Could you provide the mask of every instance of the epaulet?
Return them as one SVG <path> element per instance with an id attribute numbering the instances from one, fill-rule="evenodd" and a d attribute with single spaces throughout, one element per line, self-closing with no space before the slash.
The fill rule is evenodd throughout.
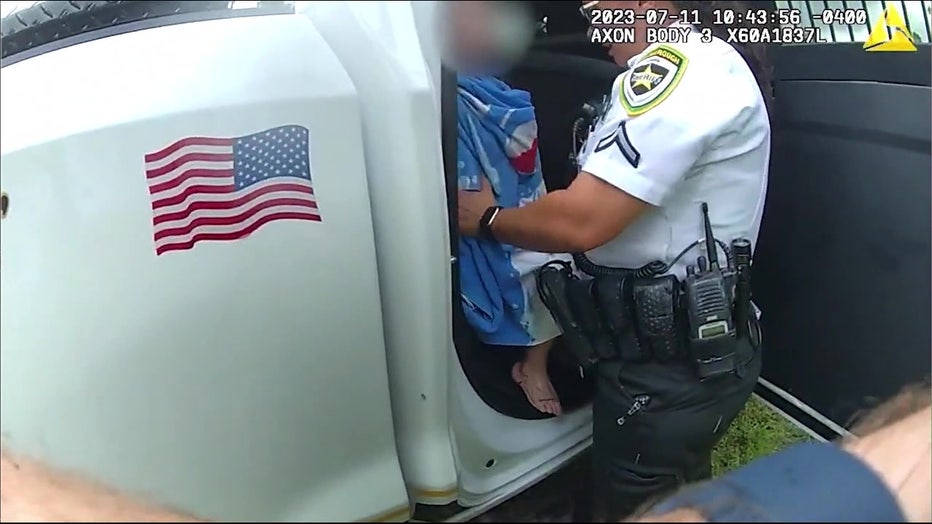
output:
<path id="1" fill-rule="evenodd" d="M 624 75 L 619 91 L 620 102 L 629 116 L 638 116 L 656 107 L 669 97 L 679 84 L 689 64 L 689 60 L 683 47 L 670 44 L 659 44 L 647 49 Z"/>

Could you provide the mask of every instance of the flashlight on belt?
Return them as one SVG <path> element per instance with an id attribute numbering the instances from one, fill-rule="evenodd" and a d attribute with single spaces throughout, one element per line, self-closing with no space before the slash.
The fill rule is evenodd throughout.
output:
<path id="1" fill-rule="evenodd" d="M 739 238 L 732 241 L 731 248 L 735 263 L 736 275 L 734 298 L 734 318 L 737 338 L 745 338 L 749 336 L 749 329 L 751 302 L 751 286 L 750 277 L 752 250 L 750 240 L 743 238 Z"/>

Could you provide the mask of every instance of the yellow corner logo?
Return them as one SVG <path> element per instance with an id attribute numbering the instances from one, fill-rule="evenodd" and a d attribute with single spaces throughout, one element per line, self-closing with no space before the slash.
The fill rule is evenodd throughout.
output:
<path id="1" fill-rule="evenodd" d="M 883 17 L 876 22 L 863 46 L 865 51 L 897 51 L 902 52 L 917 51 L 913 38 L 904 20 L 895 7 L 891 6 L 884 10 Z"/>

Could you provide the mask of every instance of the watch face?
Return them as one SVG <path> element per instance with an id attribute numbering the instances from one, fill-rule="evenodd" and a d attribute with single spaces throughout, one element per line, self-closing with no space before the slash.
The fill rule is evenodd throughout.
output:
<path id="1" fill-rule="evenodd" d="M 502 206 L 493 206 L 486 209 L 479 221 L 479 237 L 491 240 L 495 240 L 493 231 L 492 230 L 492 223 L 499 210 L 501 210 Z"/>

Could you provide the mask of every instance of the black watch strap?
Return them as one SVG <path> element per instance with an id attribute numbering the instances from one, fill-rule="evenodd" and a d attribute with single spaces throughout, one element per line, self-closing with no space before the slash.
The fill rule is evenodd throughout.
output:
<path id="1" fill-rule="evenodd" d="M 496 240 L 492 228 L 494 220 L 502 208 L 501 206 L 492 206 L 487 208 L 480 219 L 479 224 L 479 232 L 481 237 L 488 240 Z"/>

